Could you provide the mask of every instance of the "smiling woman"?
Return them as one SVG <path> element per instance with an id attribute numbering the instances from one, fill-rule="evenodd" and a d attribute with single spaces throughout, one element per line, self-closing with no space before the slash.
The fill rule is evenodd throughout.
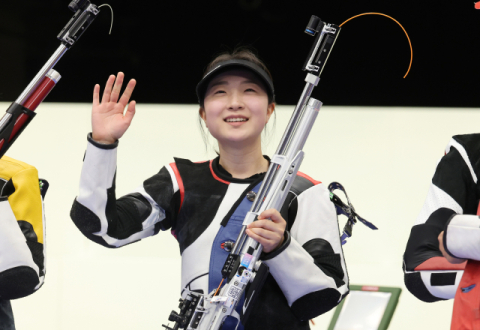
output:
<path id="1" fill-rule="evenodd" d="M 242 47 L 236 49 L 231 53 L 222 53 L 209 63 L 201 81 L 198 84 L 196 90 L 200 107 L 199 123 L 201 128 L 201 132 L 205 145 L 208 145 L 208 139 L 202 125 L 204 121 L 202 117 L 202 111 L 204 111 L 204 102 L 208 86 L 211 88 L 215 86 L 209 84 L 214 76 L 221 73 L 229 67 L 233 67 L 248 72 L 255 77 L 250 81 L 257 84 L 260 89 L 267 92 L 268 100 L 268 104 L 274 107 L 275 97 L 272 75 L 266 66 L 252 51 L 247 48 Z M 273 114 L 275 118 L 275 113 L 273 110 Z M 264 131 L 266 134 L 266 125 Z"/>
<path id="2" fill-rule="evenodd" d="M 220 155 L 213 160 L 193 163 L 189 160 L 175 158 L 174 162 L 165 166 L 154 176 L 146 180 L 132 193 L 115 200 L 116 156 L 118 141 L 129 127 L 135 112 L 135 101 L 130 102 L 124 113 L 136 83 L 131 80 L 122 96 L 120 92 L 124 76 L 122 72 L 108 79 L 101 103 L 99 99 L 100 86 L 96 85 L 94 89 L 92 117 L 92 132 L 88 137 L 88 144 L 81 176 L 80 194 L 74 202 L 71 213 L 72 220 L 86 237 L 106 247 L 120 247 L 169 229 L 178 241 L 182 258 L 182 292 L 194 291 L 207 294 L 221 285 L 222 269 L 229 253 L 224 247 L 233 245 L 242 227 L 243 221 L 263 180 L 270 162 L 261 150 L 261 132 L 275 109 L 273 82 L 263 63 L 251 52 L 244 50 L 221 55 L 213 61 L 197 87 L 201 119 L 218 142 Z M 341 247 L 335 208 L 324 185 L 299 172 L 280 211 L 269 209 L 260 214 L 258 220 L 248 225 L 246 233 L 263 246 L 262 260 L 269 266 L 270 272 L 255 302 L 244 305 L 242 296 L 236 309 L 240 316 L 249 314 L 248 319 L 243 319 L 237 329 L 309 329 L 308 320 L 328 311 L 339 303 L 348 291 L 348 277 Z M 236 318 L 228 317 L 222 327 L 223 330 L 236 329 Z"/>
<path id="3" fill-rule="evenodd" d="M 260 80 L 251 72 L 246 69 L 237 69 L 218 74 L 209 84 L 205 95 L 204 106 L 200 108 L 199 113 L 213 137 L 218 141 L 221 157 L 220 164 L 233 175 L 241 178 L 245 178 L 257 173 L 266 171 L 268 167 L 268 161 L 262 157 L 261 142 L 261 133 L 267 123 L 275 108 L 275 104 L 268 102 L 269 98 Z M 244 154 L 260 161 L 257 165 L 258 169 L 249 167 L 250 173 L 233 173 L 239 156 L 243 158 Z M 229 164 L 230 160 L 234 164 Z"/>

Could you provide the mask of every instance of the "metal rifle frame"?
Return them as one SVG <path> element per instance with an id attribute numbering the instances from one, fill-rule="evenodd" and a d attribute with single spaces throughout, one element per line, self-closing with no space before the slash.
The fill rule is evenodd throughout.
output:
<path id="1" fill-rule="evenodd" d="M 32 119 L 35 115 L 34 111 L 38 105 L 42 102 L 61 77 L 59 73 L 53 69 L 56 64 L 69 48 L 78 40 L 95 18 L 99 12 L 99 8 L 88 0 L 73 0 L 68 6 L 75 14 L 61 31 L 57 37 L 62 43 L 16 100 L 10 105 L 5 114 L 0 120 L 0 159 Z"/>
<path id="2" fill-rule="evenodd" d="M 333 46 L 340 31 L 340 27 L 327 23 L 323 23 L 317 16 L 312 16 L 305 32 L 316 37 L 303 68 L 307 73 L 305 87 L 275 154 L 272 158 L 267 172 L 250 210 L 246 215 L 242 228 L 222 270 L 222 276 L 227 282 L 220 290 L 219 294 L 215 296 L 215 290 L 209 294 L 205 295 L 190 291 L 184 292 L 184 299 L 180 299 L 180 315 L 173 310 L 168 320 L 175 322 L 173 328 L 163 325 L 166 329 L 173 330 L 181 329 L 220 330 L 227 316 L 232 316 L 245 322 L 249 314 L 247 307 L 251 306 L 265 279 L 268 274 L 268 267 L 259 260 L 264 247 L 245 233 L 247 225 L 256 220 L 263 211 L 271 208 L 280 210 L 285 200 L 299 168 L 304 157 L 303 148 L 320 109 L 323 103 L 310 97 L 314 87 L 319 83 L 319 78 Z M 242 316 L 239 316 L 235 309 L 249 283 L 252 284 L 246 294 Z"/>

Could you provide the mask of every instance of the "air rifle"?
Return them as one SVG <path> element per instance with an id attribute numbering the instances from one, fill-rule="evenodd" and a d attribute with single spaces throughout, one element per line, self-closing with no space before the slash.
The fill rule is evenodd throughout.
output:
<path id="1" fill-rule="evenodd" d="M 61 31 L 57 37 L 61 41 L 61 45 L 57 49 L 18 98 L 10 106 L 7 110 L 5 115 L 0 119 L 0 158 L 1 158 L 37 113 L 33 112 L 54 87 L 61 77 L 53 68 L 67 50 L 71 48 L 85 31 L 95 18 L 99 12 L 99 8 L 88 0 L 72 0 L 68 6 L 75 14 Z"/>
<path id="2" fill-rule="evenodd" d="M 227 316 L 232 316 L 245 324 L 251 309 L 246 307 L 251 306 L 264 282 L 269 272 L 268 266 L 259 259 L 262 251 L 262 245 L 245 234 L 247 225 L 256 220 L 263 211 L 273 208 L 280 211 L 295 178 L 304 156 L 303 148 L 322 104 L 320 101 L 310 97 L 314 87 L 318 84 L 323 69 L 340 31 L 340 27 L 335 25 L 323 22 L 317 16 L 312 16 L 305 30 L 307 34 L 316 37 L 302 70 L 307 71 L 306 85 L 276 152 L 272 158 L 267 172 L 250 210 L 245 217 L 242 228 L 234 246 L 227 259 L 222 271 L 222 277 L 226 284 L 220 289 L 217 296 L 215 290 L 206 295 L 185 289 L 180 300 L 180 313 L 172 311 L 168 320 L 175 322 L 173 326 L 163 325 L 168 330 L 188 329 L 186 330 L 220 330 Z M 245 295 L 242 315 L 238 315 L 235 310 L 248 285 L 250 284 Z"/>

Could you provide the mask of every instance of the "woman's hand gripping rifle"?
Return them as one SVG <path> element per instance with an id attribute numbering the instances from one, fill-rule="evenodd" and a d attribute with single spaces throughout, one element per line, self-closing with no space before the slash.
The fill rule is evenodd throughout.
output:
<path id="1" fill-rule="evenodd" d="M 74 45 L 95 18 L 99 11 L 96 5 L 92 4 L 87 0 L 73 0 L 68 6 L 75 14 L 57 37 L 61 42 L 60 46 L 45 64 L 28 86 L 11 106 L 7 109 L 6 113 L 0 120 L 0 159 L 37 113 L 33 112 L 54 87 L 61 77 L 59 73 L 53 69 L 55 65 L 69 48 Z"/>
<path id="2" fill-rule="evenodd" d="M 167 329 L 173 330 L 182 329 L 220 330 L 227 316 L 232 316 L 245 324 L 251 310 L 251 306 L 260 290 L 268 274 L 268 267 L 259 260 L 263 247 L 246 233 L 247 226 L 258 219 L 259 215 L 266 210 L 271 209 L 280 210 L 295 178 L 304 156 L 303 148 L 322 104 L 320 101 L 310 97 L 312 90 L 319 83 L 319 78 L 340 30 L 338 26 L 322 22 L 318 17 L 312 16 L 305 32 L 310 35 L 316 37 L 303 69 L 308 72 L 306 79 L 306 85 L 276 152 L 272 159 L 268 170 L 250 210 L 244 219 L 243 226 L 233 249 L 229 255 L 221 272 L 223 280 L 218 289 L 205 295 L 185 290 L 180 301 L 180 313 L 173 311 L 168 319 L 174 322 L 173 327 L 162 325 Z M 241 316 L 236 312 L 236 308 L 249 283 L 251 284 L 246 294 Z M 227 283 L 221 288 L 223 282 Z"/>

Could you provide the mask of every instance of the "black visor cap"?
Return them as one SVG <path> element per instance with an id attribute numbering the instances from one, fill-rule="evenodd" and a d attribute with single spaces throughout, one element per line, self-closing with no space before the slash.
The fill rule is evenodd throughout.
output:
<path id="1" fill-rule="evenodd" d="M 238 59 L 233 59 L 221 62 L 220 62 L 211 70 L 207 73 L 197 85 L 196 90 L 197 97 L 200 105 L 203 106 L 205 96 L 209 83 L 213 78 L 219 74 L 232 69 L 237 68 L 242 69 L 246 69 L 254 73 L 264 84 L 267 90 L 267 93 L 269 97 L 269 101 L 274 102 L 275 99 L 273 83 L 268 73 L 259 66 L 252 62 L 246 60 Z"/>

